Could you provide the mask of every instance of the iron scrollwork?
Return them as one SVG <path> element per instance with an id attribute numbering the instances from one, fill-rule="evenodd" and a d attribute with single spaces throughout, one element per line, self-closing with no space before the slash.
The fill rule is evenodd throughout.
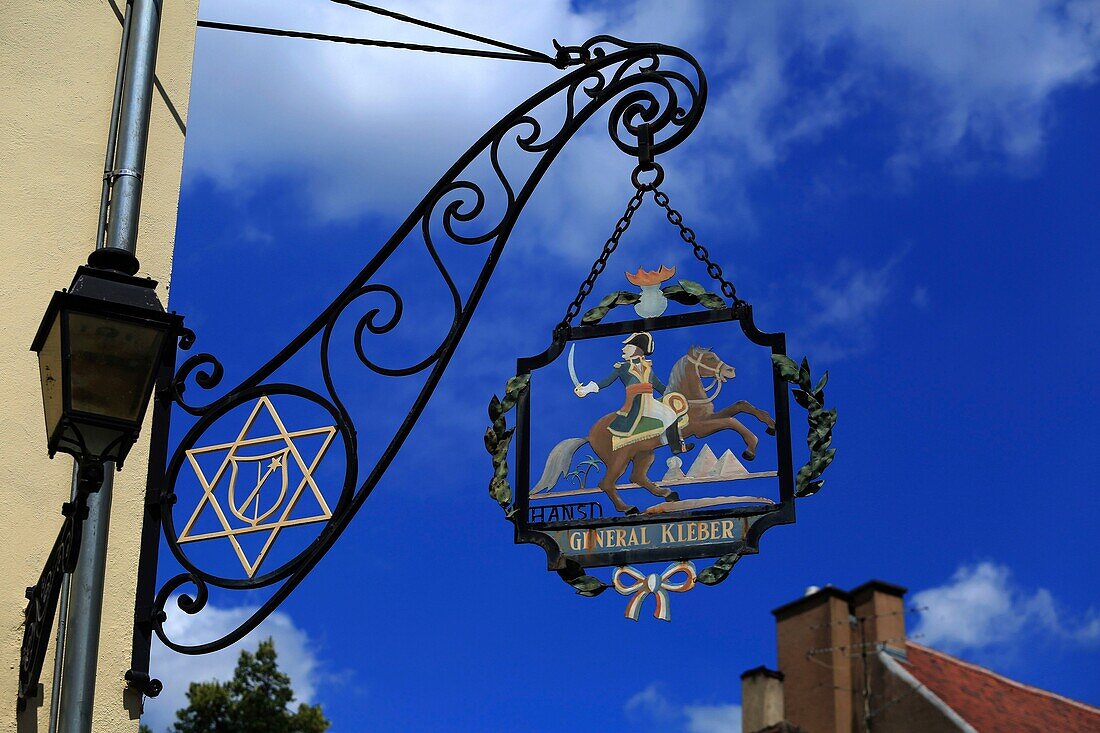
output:
<path id="1" fill-rule="evenodd" d="M 25 589 L 28 603 L 25 613 L 24 633 L 21 648 L 17 705 L 21 712 L 29 699 L 36 696 L 41 672 L 59 600 L 64 575 L 74 572 L 79 551 L 83 524 L 88 515 L 87 492 L 79 491 L 75 501 L 63 504 L 62 511 L 65 518 L 60 531 L 37 583 Z"/>
<path id="2" fill-rule="evenodd" d="M 173 651 L 201 655 L 224 648 L 245 636 L 273 612 L 329 550 L 364 503 L 401 448 L 443 374 L 485 290 L 520 213 L 552 162 L 571 138 L 597 111 L 611 103 L 607 129 L 614 144 L 625 154 L 648 160 L 677 146 L 691 134 L 701 117 L 707 96 L 707 83 L 698 62 L 682 49 L 658 44 L 635 44 L 600 35 L 579 46 L 558 47 L 559 67 L 578 67 L 529 98 L 495 124 L 456 161 L 340 295 L 274 357 L 227 393 L 202 405 L 183 396 L 191 381 L 206 393 L 219 387 L 226 371 L 215 357 L 205 353 L 189 357 L 159 392 L 139 586 L 132 679 L 147 680 L 150 631 Z M 173 512 L 178 474 L 204 434 L 232 411 L 271 398 L 305 400 L 331 419 L 343 449 L 344 479 L 330 518 L 309 545 L 274 570 L 238 579 L 220 576 L 203 569 L 182 547 Z M 341 390 L 338 362 L 333 359 L 333 346 L 346 341 L 348 328 L 357 362 L 379 378 L 425 375 L 397 429 L 371 465 L 362 460 L 348 388 Z M 440 321 L 437 346 L 396 365 L 374 355 L 385 338 L 395 336 L 409 307 L 398 288 L 379 280 L 381 268 L 399 252 L 427 258 L 442 287 L 440 294 L 450 313 L 449 326 Z M 280 584 L 250 617 L 223 637 L 190 645 L 172 639 L 165 628 L 170 598 L 182 613 L 199 614 L 209 601 L 211 586 L 232 590 L 248 590 Z M 484 259 L 471 286 L 463 292 L 441 253 L 448 243 L 467 253 L 480 246 Z M 308 358 L 312 353 L 322 391 L 271 380 L 292 359 Z M 197 419 L 169 457 L 167 441 L 167 417 L 173 404 Z M 184 571 L 166 581 L 154 595 L 158 550 L 161 536 Z M 517 158 L 527 164 L 524 174 L 508 173 Z M 189 348 L 193 339 L 185 339 L 180 348 Z"/>

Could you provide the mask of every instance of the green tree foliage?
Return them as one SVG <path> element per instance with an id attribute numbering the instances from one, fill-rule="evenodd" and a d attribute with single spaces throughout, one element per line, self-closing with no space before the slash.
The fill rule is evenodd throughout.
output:
<path id="1" fill-rule="evenodd" d="M 324 716 L 319 705 L 300 704 L 295 712 L 288 708 L 294 696 L 289 677 L 278 669 L 273 641 L 269 639 L 260 643 L 257 653 L 241 652 L 232 681 L 223 683 L 217 681 L 192 683 L 187 694 L 188 706 L 177 711 L 172 733 L 323 733 L 332 725 Z M 142 733 L 153 733 L 143 726 Z"/>

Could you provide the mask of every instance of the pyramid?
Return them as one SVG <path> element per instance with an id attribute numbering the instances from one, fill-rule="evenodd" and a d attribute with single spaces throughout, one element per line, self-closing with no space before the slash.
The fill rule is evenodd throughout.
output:
<path id="1" fill-rule="evenodd" d="M 718 461 L 709 445 L 704 444 L 697 457 L 686 474 L 688 478 L 705 478 L 714 475 L 718 464 Z"/>
<path id="2" fill-rule="evenodd" d="M 711 475 L 724 478 L 732 478 L 745 476 L 749 473 L 747 469 L 735 456 L 731 450 L 727 449 L 718 461 L 714 473 Z"/>

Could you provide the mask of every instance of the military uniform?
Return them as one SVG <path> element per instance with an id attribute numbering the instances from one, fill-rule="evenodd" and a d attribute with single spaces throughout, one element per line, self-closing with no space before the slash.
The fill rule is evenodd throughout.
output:
<path id="1" fill-rule="evenodd" d="M 677 453 L 686 450 L 679 430 L 687 423 L 687 401 L 677 393 L 667 393 L 667 387 L 653 371 L 652 362 L 644 357 L 653 351 L 652 337 L 646 332 L 631 335 L 624 343 L 636 345 L 645 354 L 614 364 L 614 370 L 605 378 L 594 384 L 601 389 L 608 387 L 618 380 L 625 386 L 626 396 L 623 406 L 616 414 L 609 427 L 612 438 L 612 448 L 616 449 L 651 438 L 664 435 L 672 450 Z M 663 396 L 663 400 L 656 399 Z"/>

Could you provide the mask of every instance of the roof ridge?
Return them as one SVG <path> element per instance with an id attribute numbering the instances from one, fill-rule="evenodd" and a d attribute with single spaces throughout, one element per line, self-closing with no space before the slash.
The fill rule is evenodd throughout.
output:
<path id="1" fill-rule="evenodd" d="M 907 639 L 906 644 L 917 648 L 930 654 L 947 659 L 954 663 L 990 676 L 1000 681 L 1028 692 L 1052 698 L 1057 700 L 1083 709 L 1093 714 L 1100 715 L 1100 708 L 1059 694 L 1054 692 L 1023 683 L 1000 674 L 980 665 L 966 661 L 941 651 Z"/>

